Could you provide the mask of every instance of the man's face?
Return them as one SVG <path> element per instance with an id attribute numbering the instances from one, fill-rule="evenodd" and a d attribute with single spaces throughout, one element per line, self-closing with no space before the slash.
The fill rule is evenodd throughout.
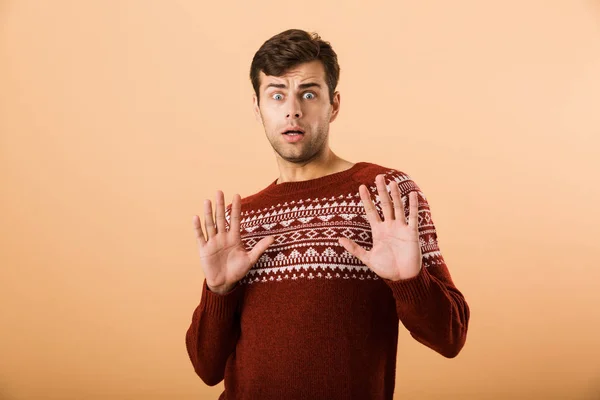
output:
<path id="1" fill-rule="evenodd" d="M 335 92 L 332 105 L 330 104 L 328 89 L 325 80 L 325 73 L 323 65 L 320 61 L 317 60 L 301 64 L 289 70 L 281 77 L 269 76 L 260 71 L 260 105 L 254 93 L 253 97 L 255 117 L 263 124 L 267 137 L 273 148 L 280 157 L 290 162 L 299 163 L 308 161 L 324 150 L 328 144 L 329 123 L 335 119 L 339 110 L 340 97 L 339 92 Z M 302 129 L 305 133 L 296 137 L 291 137 L 281 133 L 287 129 L 298 129 Z"/>

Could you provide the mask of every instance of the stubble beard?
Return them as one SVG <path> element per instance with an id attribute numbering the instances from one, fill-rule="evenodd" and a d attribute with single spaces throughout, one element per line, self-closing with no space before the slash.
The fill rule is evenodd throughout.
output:
<path id="1" fill-rule="evenodd" d="M 318 131 L 316 134 L 316 143 L 309 140 L 315 137 L 315 134 L 311 132 L 307 133 L 309 137 L 303 139 L 309 141 L 306 143 L 287 143 L 277 136 L 270 142 L 273 149 L 281 158 L 289 162 L 296 163 L 301 163 L 309 161 L 321 152 L 327 140 L 328 132 Z M 292 148 L 295 146 L 302 148 L 300 150 Z M 282 135 L 278 132 L 274 132 L 273 135 Z"/>

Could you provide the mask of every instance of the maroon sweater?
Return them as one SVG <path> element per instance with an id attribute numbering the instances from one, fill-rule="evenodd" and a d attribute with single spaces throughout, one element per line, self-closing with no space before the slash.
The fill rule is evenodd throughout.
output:
<path id="1" fill-rule="evenodd" d="M 253 400 L 334 399 L 393 399 L 399 321 L 417 341 L 448 358 L 455 357 L 464 345 L 469 322 L 469 308 L 463 296 L 454 284 L 438 246 L 436 231 L 425 195 L 406 173 L 367 162 L 358 162 L 347 170 L 310 180 L 276 184 L 277 179 L 261 191 L 242 200 L 240 227 L 243 245 L 249 250 L 264 236 L 273 235 L 275 240 L 243 279 L 228 293 L 220 295 L 209 290 L 204 279 L 201 299 L 194 312 L 186 336 L 186 347 L 196 373 L 208 385 L 213 386 L 224 380 L 225 389 L 218 400 L 249 399 Z M 377 174 L 384 174 L 388 191 L 390 182 L 397 181 L 406 204 L 405 216 L 408 217 L 408 192 L 417 191 L 419 196 L 418 221 L 423 266 L 416 277 L 398 281 L 387 280 L 379 277 L 338 243 L 338 237 L 348 237 L 367 250 L 372 248 L 371 230 L 358 190 L 360 183 L 367 186 L 381 219 L 384 219 L 375 182 Z M 228 230 L 231 207 L 230 203 L 225 209 Z"/>

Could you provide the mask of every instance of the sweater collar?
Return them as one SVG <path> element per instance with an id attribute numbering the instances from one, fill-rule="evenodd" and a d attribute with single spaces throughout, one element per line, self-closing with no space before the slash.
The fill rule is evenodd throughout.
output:
<path id="1" fill-rule="evenodd" d="M 278 197 L 294 195 L 312 191 L 331 185 L 337 185 L 341 183 L 349 181 L 354 173 L 367 165 L 367 162 L 357 162 L 351 167 L 345 170 L 312 179 L 302 181 L 284 182 L 277 184 L 278 177 L 270 183 L 262 192 L 262 194 L 272 197 Z"/>

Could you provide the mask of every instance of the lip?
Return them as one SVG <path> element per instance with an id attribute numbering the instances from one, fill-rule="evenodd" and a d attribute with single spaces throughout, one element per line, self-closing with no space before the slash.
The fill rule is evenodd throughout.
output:
<path id="1" fill-rule="evenodd" d="M 289 126 L 281 130 L 281 134 L 283 134 L 287 131 L 293 130 L 294 131 L 299 131 L 303 134 L 305 134 L 305 130 L 298 126 Z"/>
<path id="2" fill-rule="evenodd" d="M 283 138 L 283 140 L 289 143 L 296 143 L 302 141 L 304 138 L 304 134 L 294 135 L 288 135 L 282 134 Z"/>

